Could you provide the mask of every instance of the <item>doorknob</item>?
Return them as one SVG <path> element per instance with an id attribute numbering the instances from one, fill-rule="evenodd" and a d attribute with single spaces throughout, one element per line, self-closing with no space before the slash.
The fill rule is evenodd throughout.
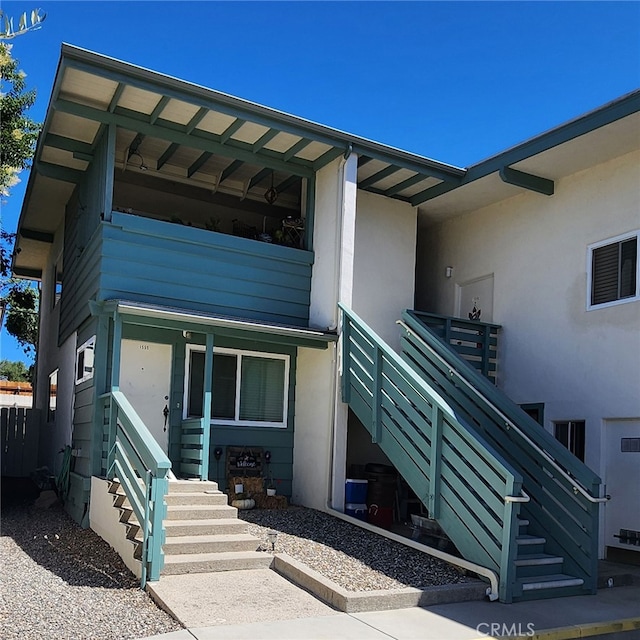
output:
<path id="1" fill-rule="evenodd" d="M 165 404 L 165 406 L 163 410 L 164 422 L 164 430 L 166 433 L 167 427 L 167 422 L 169 414 L 169 409 L 167 404 Z"/>

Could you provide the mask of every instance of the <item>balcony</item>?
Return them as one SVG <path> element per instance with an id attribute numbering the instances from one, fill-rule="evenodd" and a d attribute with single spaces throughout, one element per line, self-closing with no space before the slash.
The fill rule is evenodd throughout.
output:
<path id="1" fill-rule="evenodd" d="M 257 241 L 250 239 L 114 211 L 110 222 L 102 221 L 84 250 L 78 264 L 78 272 L 97 300 L 119 299 L 299 326 L 308 326 L 313 252 Z"/>

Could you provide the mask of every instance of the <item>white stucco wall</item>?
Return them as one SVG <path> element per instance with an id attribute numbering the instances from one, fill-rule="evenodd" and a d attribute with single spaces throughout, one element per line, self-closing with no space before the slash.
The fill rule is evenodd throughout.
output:
<path id="1" fill-rule="evenodd" d="M 141 578 L 141 562 L 134 558 L 135 544 L 127 538 L 127 526 L 120 521 L 120 510 L 114 507 L 114 496 L 109 491 L 109 484 L 106 480 L 92 476 L 91 481 L 91 496 L 89 514 L 89 526 L 118 553 L 126 565 L 136 577 Z"/>
<path id="2" fill-rule="evenodd" d="M 312 278 L 310 325 L 322 329 L 337 328 L 337 300 L 351 308 L 396 350 L 400 346 L 396 323 L 403 309 L 413 307 L 414 295 L 417 210 L 408 204 L 356 189 L 357 157 L 353 155 L 346 160 L 340 157 L 317 174 L 314 220 L 314 245 L 315 261 Z M 299 349 L 296 379 L 296 427 L 294 447 L 293 502 L 324 509 L 329 501 L 338 510 L 343 506 L 346 469 L 348 411 L 339 396 L 335 345 L 331 345 L 330 350 L 323 352 L 306 349 Z"/>
<path id="3" fill-rule="evenodd" d="M 292 502 L 321 510 L 326 507 L 330 491 L 333 408 L 334 404 L 336 344 L 332 342 L 327 350 L 302 348 L 298 350 L 296 378 L 295 431 L 293 459 L 293 477 Z"/>
<path id="4" fill-rule="evenodd" d="M 414 300 L 417 210 L 407 203 L 360 190 L 357 194 L 357 203 L 353 295 L 353 310 L 394 349 L 399 349 L 399 333 L 396 323 L 404 309 L 414 307 Z"/>
<path id="5" fill-rule="evenodd" d="M 71 443 L 72 430 L 76 337 L 73 333 L 62 345 L 58 346 L 58 335 L 60 304 L 53 306 L 53 298 L 55 291 L 54 265 L 61 254 L 63 237 L 63 224 L 57 231 L 50 249 L 47 265 L 42 277 L 40 305 L 40 317 L 34 402 L 34 406 L 40 409 L 42 418 L 40 432 L 38 465 L 48 467 L 54 474 L 59 472 L 62 459 L 60 449 Z M 55 423 L 47 423 L 47 413 L 49 401 L 49 375 L 58 368 L 58 384 Z"/>
<path id="6" fill-rule="evenodd" d="M 342 192 L 341 181 L 341 158 L 321 169 L 316 175 L 316 193 L 313 240 L 314 260 L 312 275 L 309 323 L 311 327 L 325 330 L 329 328 L 335 329 L 337 322 L 338 274 L 340 266 L 340 201 Z"/>
<path id="7" fill-rule="evenodd" d="M 587 245 L 640 228 L 640 153 L 635 152 L 557 181 L 555 195 L 549 197 L 529 192 L 463 216 L 432 226 L 419 226 L 417 307 L 422 310 L 454 315 L 455 284 L 490 274 L 494 275 L 493 321 L 502 325 L 499 347 L 499 385 L 517 403 L 545 402 L 545 426 L 551 430 L 553 421 L 586 419 L 586 463 L 606 479 L 600 455 L 603 437 L 603 421 L 608 418 L 638 418 L 640 411 L 640 301 L 587 312 Z M 453 278 L 445 278 L 445 266 L 454 266 Z"/>

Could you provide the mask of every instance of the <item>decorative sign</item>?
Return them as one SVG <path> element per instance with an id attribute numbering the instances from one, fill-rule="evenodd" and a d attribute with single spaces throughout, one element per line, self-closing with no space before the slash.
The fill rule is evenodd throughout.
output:
<path id="1" fill-rule="evenodd" d="M 262 476 L 263 464 L 263 457 L 264 455 L 262 447 L 233 446 L 228 446 L 226 460 L 226 477 L 237 476 L 257 477 Z"/>
<path id="2" fill-rule="evenodd" d="M 255 456 L 249 453 L 243 452 L 241 455 L 236 457 L 236 466 L 238 469 L 247 468 L 255 469 L 258 465 L 258 462 Z"/>

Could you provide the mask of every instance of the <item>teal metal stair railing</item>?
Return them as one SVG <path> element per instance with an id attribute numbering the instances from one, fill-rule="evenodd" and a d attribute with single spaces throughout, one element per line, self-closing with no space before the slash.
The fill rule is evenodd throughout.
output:
<path id="1" fill-rule="evenodd" d="M 168 490 L 168 475 L 171 468 L 170 461 L 122 392 L 113 390 L 99 397 L 105 416 L 106 449 L 107 455 L 106 467 L 108 480 L 116 478 L 124 491 L 142 531 L 142 552 L 141 587 L 145 587 L 147 580 L 155 581 L 159 579 L 164 560 L 162 546 L 165 540 L 163 521 L 166 515 L 166 507 L 164 498 Z"/>
<path id="2" fill-rule="evenodd" d="M 515 585 L 515 557 L 517 553 L 518 517 L 522 502 L 528 499 L 522 495 L 522 477 L 478 433 L 463 422 L 446 400 L 378 337 L 356 314 L 341 305 L 343 316 L 342 345 L 342 396 L 372 436 L 372 441 L 378 444 L 466 559 L 496 572 L 499 577 L 499 596 L 501 601 L 510 603 Z"/>
<path id="3" fill-rule="evenodd" d="M 468 320 L 414 310 L 412 313 L 416 319 L 429 328 L 437 337 L 454 351 L 470 366 L 494 383 L 496 382 L 498 334 L 501 325 L 482 322 L 477 320 Z"/>
<path id="4" fill-rule="evenodd" d="M 523 479 L 524 489 L 531 499 L 522 509 L 522 517 L 529 520 L 529 531 L 546 539 L 546 551 L 564 558 L 567 573 L 584 580 L 582 593 L 595 593 L 597 585 L 599 503 L 606 499 L 600 497 L 600 478 L 485 378 L 469 367 L 426 326 L 421 321 L 420 315 L 406 310 L 399 324 L 404 328 L 401 344 L 404 358 L 426 382 L 444 397 L 455 413 L 493 448 Z"/>

